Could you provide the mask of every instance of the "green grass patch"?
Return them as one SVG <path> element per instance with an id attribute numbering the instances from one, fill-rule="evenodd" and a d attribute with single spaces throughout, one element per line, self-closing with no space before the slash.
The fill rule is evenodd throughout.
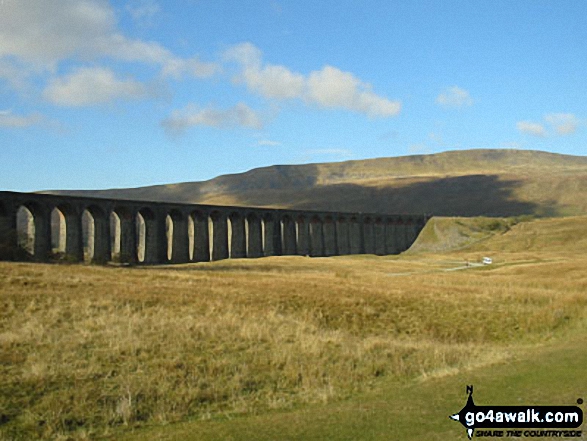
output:
<path id="1" fill-rule="evenodd" d="M 117 439 L 128 441 L 143 439 L 201 441 L 224 440 L 361 440 L 429 440 L 466 439 L 465 429 L 447 416 L 460 410 L 466 401 L 465 387 L 470 384 L 474 385 L 474 396 L 477 405 L 576 405 L 576 400 L 587 396 L 584 373 L 587 362 L 587 335 L 583 332 L 554 345 L 526 348 L 507 358 L 492 365 L 440 376 L 400 383 L 394 382 L 381 383 L 377 390 L 340 403 L 314 406 L 289 412 L 275 412 L 257 416 L 206 422 L 196 421 L 162 427 L 148 427 L 123 436 L 117 435 Z"/>

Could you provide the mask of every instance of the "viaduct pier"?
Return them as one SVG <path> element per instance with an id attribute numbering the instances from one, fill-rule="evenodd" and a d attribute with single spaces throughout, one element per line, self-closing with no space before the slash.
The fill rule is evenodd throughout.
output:
<path id="1" fill-rule="evenodd" d="M 256 258 L 266 256 L 292 255 L 329 256 L 359 254 L 397 254 L 408 249 L 415 240 L 429 218 L 424 215 L 402 215 L 367 213 L 350 213 L 153 202 L 0 191 L 0 260 L 32 260 L 46 263 L 59 255 L 73 262 L 89 261 L 99 263 L 114 261 L 126 264 L 167 264 L 210 261 L 231 258 Z"/>

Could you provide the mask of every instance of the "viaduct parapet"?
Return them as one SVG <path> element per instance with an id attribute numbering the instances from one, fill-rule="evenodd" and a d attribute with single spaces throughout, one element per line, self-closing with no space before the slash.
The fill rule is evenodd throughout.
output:
<path id="1" fill-rule="evenodd" d="M 21 260 L 30 259 L 40 262 L 52 261 L 57 254 L 72 262 L 90 261 L 100 263 L 115 261 L 127 264 L 159 264 L 201 262 L 231 258 L 252 258 L 281 255 L 331 256 L 357 254 L 397 254 L 408 249 L 415 240 L 429 218 L 424 215 L 401 215 L 366 213 L 349 213 L 170 203 L 79 197 L 32 193 L 0 192 L 0 260 Z"/>

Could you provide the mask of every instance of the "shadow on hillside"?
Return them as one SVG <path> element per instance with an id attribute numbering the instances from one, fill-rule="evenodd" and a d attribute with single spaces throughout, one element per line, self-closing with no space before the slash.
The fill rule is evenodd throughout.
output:
<path id="1" fill-rule="evenodd" d="M 545 211 L 549 213 L 556 213 L 556 204 L 541 205 L 534 203 L 516 200 L 514 196 L 514 190 L 522 185 L 522 181 L 514 180 L 504 180 L 495 175 L 469 175 L 456 177 L 436 178 L 418 182 L 414 182 L 401 186 L 376 188 L 352 184 L 338 184 L 326 186 L 318 186 L 310 190 L 294 191 L 290 189 L 279 191 L 246 192 L 239 194 L 240 203 L 244 205 L 278 205 L 301 209 L 337 211 L 381 212 L 392 213 L 426 213 L 443 216 L 512 216 L 528 214 L 533 215 L 544 215 Z"/>
<path id="2" fill-rule="evenodd" d="M 393 186 L 378 187 L 349 184 L 317 185 L 319 172 L 315 165 L 309 164 L 297 168 L 288 166 L 276 166 L 256 170 L 253 180 L 252 172 L 224 176 L 208 181 L 131 189 L 84 192 L 86 196 L 92 196 L 173 202 L 225 204 L 228 199 L 229 205 L 254 206 L 265 206 L 330 211 L 375 212 L 394 213 L 425 213 L 442 216 L 512 216 L 523 215 L 558 216 L 561 209 L 555 201 L 542 201 L 538 203 L 516 200 L 515 191 L 526 183 L 521 180 L 501 178 L 497 175 L 482 174 L 440 178 L 408 177 L 404 180 L 398 179 L 393 180 Z M 61 194 L 75 194 L 80 192 L 67 191 Z"/>

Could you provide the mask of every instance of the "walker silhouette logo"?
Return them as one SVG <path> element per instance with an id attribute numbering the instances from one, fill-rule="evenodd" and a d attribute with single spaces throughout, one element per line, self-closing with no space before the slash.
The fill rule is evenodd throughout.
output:
<path id="1" fill-rule="evenodd" d="M 466 390 L 468 395 L 466 405 L 457 413 L 448 417 L 459 422 L 466 428 L 468 437 L 470 440 L 477 429 L 476 437 L 581 437 L 583 433 L 579 430 L 553 430 L 557 429 L 574 429 L 580 427 L 583 421 L 583 412 L 578 406 L 476 406 L 473 400 L 473 386 L 467 386 Z M 478 430 L 480 429 L 507 429 L 505 430 Z M 580 399 L 576 402 L 581 405 L 584 401 Z M 545 429 L 543 430 L 522 430 L 524 429 Z"/>

